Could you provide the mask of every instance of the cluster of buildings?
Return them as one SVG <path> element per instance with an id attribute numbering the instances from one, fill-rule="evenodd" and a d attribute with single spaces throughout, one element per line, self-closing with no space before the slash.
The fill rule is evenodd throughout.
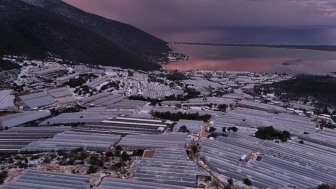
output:
<path id="1" fill-rule="evenodd" d="M 220 188 L 227 184 L 227 179 L 234 178 L 234 184 L 241 185 L 243 180 L 247 178 L 257 187 L 266 188 L 313 188 L 320 184 L 335 184 L 336 176 L 336 165 L 332 159 L 336 154 L 336 133 L 334 129 L 320 127 L 314 119 L 313 107 L 295 102 L 283 103 L 270 94 L 256 95 L 251 94 L 255 85 L 277 82 L 291 78 L 285 75 L 243 72 L 219 72 L 197 71 L 181 72 L 183 77 L 170 80 L 166 76 L 172 73 L 166 71 L 146 72 L 99 66 L 75 65 L 64 65 L 52 62 L 26 61 L 13 82 L 22 87 L 24 91 L 2 85 L 0 93 L 0 152 L 12 154 L 69 151 L 82 149 L 92 154 L 105 154 L 113 152 L 120 148 L 129 155 L 138 150 L 144 150 L 143 155 L 139 158 L 133 158 L 120 172 L 127 170 L 127 174 L 120 173 L 124 179 L 109 177 L 103 169 L 99 169 L 98 173 L 89 175 L 48 172 L 44 172 L 37 168 L 24 171 L 20 176 L 0 187 L 5 189 L 22 188 L 95 188 L 99 189 L 144 188 L 153 189 L 166 188 L 179 189 L 186 188 L 209 187 L 216 181 Z M 271 126 L 278 131 L 288 131 L 291 135 L 289 142 L 267 141 L 255 138 L 256 129 Z M 84 83 L 80 86 L 68 85 L 68 81 L 77 79 Z M 90 74 L 95 76 L 83 82 L 82 74 Z M 80 94 L 76 92 L 85 86 L 87 93 Z M 165 119 L 155 116 L 156 114 L 173 116 Z M 238 128 L 237 132 L 228 131 L 224 128 Z M 150 82 L 150 77 L 158 76 L 158 80 Z M 210 120 L 200 119 L 201 116 L 209 116 Z"/>

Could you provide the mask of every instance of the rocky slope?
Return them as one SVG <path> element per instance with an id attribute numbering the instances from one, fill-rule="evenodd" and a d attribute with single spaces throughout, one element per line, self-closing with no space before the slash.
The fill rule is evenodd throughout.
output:
<path id="1" fill-rule="evenodd" d="M 157 69 L 161 67 L 156 63 L 166 59 L 166 55 L 170 50 L 166 42 L 132 26 L 88 13 L 67 4 L 59 0 L 0 0 L 0 54 L 26 54 L 30 56 L 44 57 L 51 53 L 61 58 L 83 63 L 107 65 L 128 68 L 148 70 Z"/>

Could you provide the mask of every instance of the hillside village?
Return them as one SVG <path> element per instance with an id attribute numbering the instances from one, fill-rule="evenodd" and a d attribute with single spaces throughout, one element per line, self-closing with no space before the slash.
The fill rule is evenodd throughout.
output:
<path id="1" fill-rule="evenodd" d="M 295 78 L 286 74 L 279 74 L 226 71 L 143 71 L 104 66 L 95 66 L 83 64 L 76 64 L 56 58 L 48 61 L 33 60 L 15 56 L 3 56 L 3 60 L 18 66 L 14 69 L 0 71 L 0 164 L 0 188 L 6 189 L 21 188 L 64 188 L 95 188 L 99 189 L 116 188 L 182 188 L 301 188 L 336 187 L 336 164 L 334 160 L 336 153 L 336 111 L 332 105 L 309 99 L 285 100 L 265 86 Z"/>

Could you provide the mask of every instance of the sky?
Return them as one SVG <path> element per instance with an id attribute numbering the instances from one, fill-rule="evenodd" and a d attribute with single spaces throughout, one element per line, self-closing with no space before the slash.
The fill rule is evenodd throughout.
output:
<path id="1" fill-rule="evenodd" d="M 130 24 L 169 42 L 174 42 L 178 41 L 189 42 L 230 43 L 276 44 L 336 44 L 336 0 L 62 0 L 70 4 L 86 11 L 92 13 L 111 19 Z"/>

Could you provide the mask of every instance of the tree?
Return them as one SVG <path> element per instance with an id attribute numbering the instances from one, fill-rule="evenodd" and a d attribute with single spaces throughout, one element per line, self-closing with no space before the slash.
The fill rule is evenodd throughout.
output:
<path id="1" fill-rule="evenodd" d="M 223 127 L 222 130 L 223 133 L 226 133 L 226 127 Z"/>
<path id="2" fill-rule="evenodd" d="M 329 116 L 330 113 L 327 107 L 325 106 L 322 111 L 322 114 L 328 114 Z"/>
<path id="3" fill-rule="evenodd" d="M 318 189 L 330 189 L 330 186 L 326 184 L 322 184 L 318 186 Z"/>
<path id="4" fill-rule="evenodd" d="M 150 105 L 152 106 L 156 106 L 157 105 L 157 101 L 155 100 L 151 100 Z"/>
<path id="5" fill-rule="evenodd" d="M 233 179 L 231 178 L 230 178 L 227 180 L 229 184 L 230 185 L 232 186 L 233 184 Z"/>
<path id="6" fill-rule="evenodd" d="M 190 133 L 190 132 L 185 125 L 184 125 L 180 127 L 179 132 L 183 132 L 184 133 L 185 132 Z"/>
<path id="7" fill-rule="evenodd" d="M 238 130 L 238 128 L 236 127 L 231 127 L 231 129 L 233 132 L 237 132 Z"/>
<path id="8" fill-rule="evenodd" d="M 142 156 L 144 152 L 144 150 L 142 149 L 138 149 L 135 154 L 138 156 Z"/>
<path id="9" fill-rule="evenodd" d="M 122 149 L 122 147 L 120 146 L 116 146 L 116 151 L 121 151 Z"/>
<path id="10" fill-rule="evenodd" d="M 220 186 L 218 182 L 214 180 L 214 181 L 211 182 L 211 186 L 213 186 L 217 188 L 221 187 Z"/>
<path id="11" fill-rule="evenodd" d="M 224 189 L 231 189 L 231 186 L 229 185 L 225 185 Z"/>
<path id="12" fill-rule="evenodd" d="M 335 115 L 336 115 L 336 108 L 335 111 L 334 109 L 332 113 L 330 114 Z"/>
<path id="13" fill-rule="evenodd" d="M 246 178 L 243 180 L 244 184 L 245 184 L 249 186 L 253 185 L 252 184 L 251 180 L 248 178 Z"/>
<path id="14" fill-rule="evenodd" d="M 3 184 L 8 175 L 8 172 L 6 171 L 2 171 L 0 174 L 0 184 Z"/>
<path id="15" fill-rule="evenodd" d="M 45 157 L 44 162 L 44 163 L 49 164 L 51 161 L 49 157 Z"/>
<path id="16" fill-rule="evenodd" d="M 289 138 L 291 137 L 290 133 L 287 131 L 283 131 L 283 133 L 282 133 L 284 137 Z"/>
<path id="17" fill-rule="evenodd" d="M 96 172 L 98 171 L 98 167 L 93 165 L 90 165 L 89 169 L 87 170 L 87 174 L 97 173 Z"/>
<path id="18" fill-rule="evenodd" d="M 13 158 L 9 158 L 8 161 L 8 163 L 13 164 L 14 163 L 14 159 Z"/>
<path id="19" fill-rule="evenodd" d="M 263 140 L 271 140 L 278 139 L 282 141 L 282 142 L 286 142 L 291 135 L 290 134 L 288 131 L 285 131 L 281 132 L 276 130 L 271 126 L 269 127 L 262 127 L 258 128 L 258 130 L 255 134 L 256 137 Z"/>
<path id="20" fill-rule="evenodd" d="M 236 132 L 238 131 L 238 128 L 236 127 L 229 127 L 228 130 L 230 134 L 231 131 Z"/>
<path id="21" fill-rule="evenodd" d="M 124 151 L 121 155 L 121 160 L 124 161 L 130 160 L 130 156 L 125 152 Z"/>
<path id="22" fill-rule="evenodd" d="M 218 109 L 223 112 L 226 112 L 226 110 L 228 106 L 225 104 L 220 104 L 222 105 L 218 105 Z"/>
<path id="23" fill-rule="evenodd" d="M 114 154 L 110 151 L 106 153 L 107 158 L 108 157 L 112 157 L 113 155 Z"/>
<path id="24" fill-rule="evenodd" d="M 216 128 L 212 127 L 210 127 L 209 130 L 210 133 L 212 133 L 216 131 Z"/>
<path id="25" fill-rule="evenodd" d="M 229 105 L 230 109 L 233 109 L 235 107 L 233 106 L 235 105 L 231 104 Z"/>

